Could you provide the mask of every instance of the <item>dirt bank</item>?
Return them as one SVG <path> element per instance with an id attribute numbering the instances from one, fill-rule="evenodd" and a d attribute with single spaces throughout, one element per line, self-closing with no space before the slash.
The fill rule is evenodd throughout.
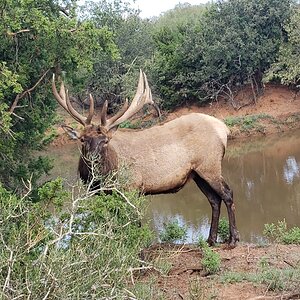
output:
<path id="1" fill-rule="evenodd" d="M 169 115 L 167 119 L 172 119 L 178 116 L 192 112 L 200 112 L 214 116 L 225 121 L 231 130 L 230 138 L 237 138 L 258 135 L 267 135 L 277 132 L 281 132 L 293 129 L 300 128 L 300 96 L 287 87 L 279 85 L 272 85 L 268 84 L 265 88 L 264 94 L 254 101 L 251 92 L 246 88 L 237 94 L 232 102 L 227 99 L 221 98 L 204 107 L 195 106 L 195 105 L 188 107 L 179 109 Z"/>

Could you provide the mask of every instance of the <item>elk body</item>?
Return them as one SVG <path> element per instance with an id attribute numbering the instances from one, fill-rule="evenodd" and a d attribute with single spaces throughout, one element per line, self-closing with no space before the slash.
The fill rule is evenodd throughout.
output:
<path id="1" fill-rule="evenodd" d="M 128 119 L 136 113 L 146 104 L 152 104 L 158 109 L 154 104 L 145 74 L 141 72 L 136 94 L 129 107 L 127 100 L 122 109 L 114 116 L 108 119 L 106 114 L 107 108 L 106 101 L 101 112 L 101 119 L 98 124 L 92 124 L 92 119 L 94 112 L 94 100 L 90 94 L 90 111 L 87 119 L 80 114 L 72 107 L 68 94 L 62 83 L 60 92 L 56 91 L 55 81 L 53 76 L 52 88 L 54 95 L 57 100 L 75 120 L 82 124 L 84 128 L 80 135 L 68 126 L 68 132 L 74 138 L 80 139 L 82 143 L 82 152 L 79 163 L 79 175 L 85 182 L 89 181 L 91 174 L 91 167 L 88 157 L 95 155 L 101 157 L 101 167 L 103 172 L 107 173 L 125 164 L 128 168 L 131 179 L 131 186 L 147 194 L 153 194 L 173 192 L 182 188 L 189 179 L 193 179 L 199 188 L 206 196 L 212 208 L 212 218 L 208 242 L 211 246 L 216 242 L 221 203 L 223 201 L 227 208 L 230 230 L 229 245 L 234 247 L 239 238 L 236 226 L 232 191 L 223 179 L 221 171 L 221 165 L 227 142 L 228 129 L 224 123 L 213 117 L 204 114 L 194 113 L 180 117 L 161 125 L 157 125 L 151 128 L 142 130 L 128 130 L 116 129 L 120 123 Z"/>

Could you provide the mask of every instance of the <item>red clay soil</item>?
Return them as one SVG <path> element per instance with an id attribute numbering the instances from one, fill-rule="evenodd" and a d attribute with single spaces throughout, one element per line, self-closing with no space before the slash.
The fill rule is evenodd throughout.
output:
<path id="1" fill-rule="evenodd" d="M 205 300 L 208 299 L 232 300 L 281 299 L 300 299 L 299 275 L 300 269 L 300 247 L 295 245 L 272 245 L 261 247 L 248 244 L 240 244 L 236 248 L 229 250 L 223 247 L 212 248 L 221 255 L 221 266 L 220 271 L 213 275 L 209 275 L 203 268 L 201 263 L 202 255 L 202 251 L 195 246 L 181 245 L 166 245 L 162 244 L 153 246 L 146 250 L 146 261 L 154 268 L 142 273 L 137 273 L 135 277 L 135 282 L 151 285 L 152 289 L 151 298 L 146 299 L 193 299 Z M 297 279 L 294 275 L 287 278 L 284 276 L 285 272 L 291 271 L 298 272 Z"/>
<path id="2" fill-rule="evenodd" d="M 204 107 L 200 107 L 195 105 L 179 109 L 168 115 L 167 119 L 172 119 L 181 115 L 193 112 L 199 112 L 214 116 L 220 119 L 225 120 L 229 118 L 245 117 L 250 116 L 265 115 L 266 117 L 261 119 L 253 128 L 244 129 L 239 126 L 234 126 L 230 127 L 231 131 L 231 138 L 237 138 L 256 135 L 264 135 L 295 129 L 300 127 L 300 93 L 297 94 L 292 90 L 285 86 L 268 84 L 265 87 L 264 93 L 254 101 L 253 98 L 252 93 L 248 88 L 244 89 L 237 94 L 232 102 L 227 99 L 221 98 Z"/>

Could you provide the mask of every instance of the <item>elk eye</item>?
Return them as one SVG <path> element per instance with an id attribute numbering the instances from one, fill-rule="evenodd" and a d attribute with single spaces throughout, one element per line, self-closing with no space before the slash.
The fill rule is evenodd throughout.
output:
<path id="1" fill-rule="evenodd" d="M 84 137 L 81 137 L 80 140 L 83 144 L 85 140 Z"/>

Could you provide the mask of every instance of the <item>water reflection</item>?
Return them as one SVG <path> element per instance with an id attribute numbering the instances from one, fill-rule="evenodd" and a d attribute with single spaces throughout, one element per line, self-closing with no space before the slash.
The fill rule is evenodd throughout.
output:
<path id="1" fill-rule="evenodd" d="M 226 156 L 223 164 L 224 176 L 234 191 L 234 199 L 236 206 L 237 221 L 242 240 L 256 242 L 262 239 L 262 232 L 266 223 L 270 223 L 285 219 L 289 226 L 300 226 L 300 132 L 294 132 L 293 134 L 274 136 L 270 138 L 254 139 L 248 141 L 230 142 Z M 162 228 L 162 224 L 173 218 L 180 216 L 180 222 L 189 227 L 189 241 L 193 240 L 200 232 L 205 238 L 208 234 L 211 210 L 207 200 L 199 191 L 195 184 L 190 182 L 183 190 L 176 194 L 170 195 L 159 195 L 151 197 L 148 219 L 153 220 L 153 227 L 159 232 Z M 227 217 L 224 209 L 221 216 Z"/>
<path id="2" fill-rule="evenodd" d="M 295 157 L 291 157 L 291 156 L 287 158 L 286 163 L 284 167 L 284 178 L 288 184 L 292 184 L 296 178 L 299 178 L 299 165 L 297 162 Z"/>

